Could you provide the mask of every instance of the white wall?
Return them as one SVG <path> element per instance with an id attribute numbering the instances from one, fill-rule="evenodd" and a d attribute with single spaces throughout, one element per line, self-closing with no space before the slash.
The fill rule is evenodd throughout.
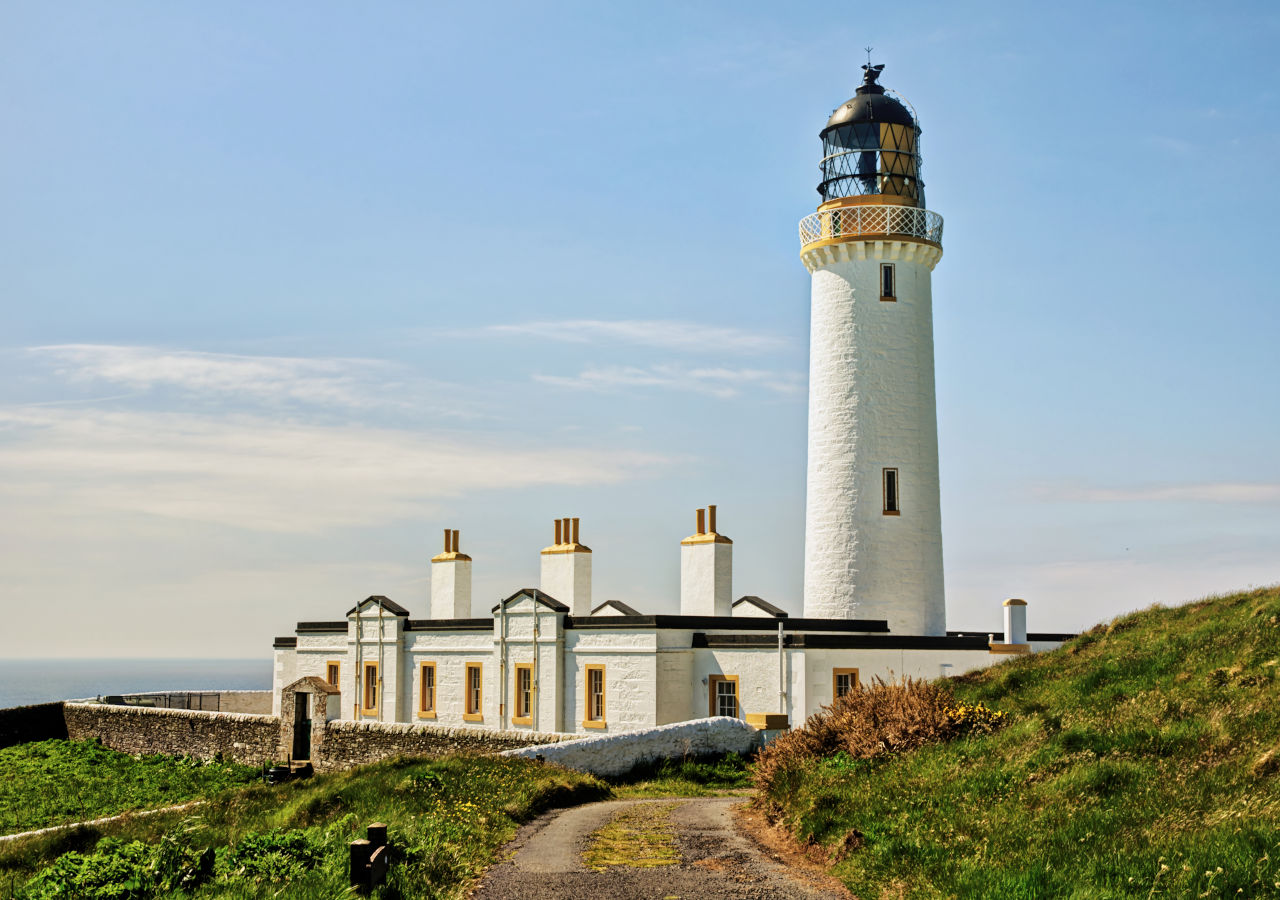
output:
<path id="1" fill-rule="evenodd" d="M 807 617 L 887 619 L 893 633 L 915 635 L 945 633 L 945 620 L 934 377 L 931 272 L 937 250 L 909 241 L 840 244 L 832 247 L 812 273 L 809 421 L 806 514 L 804 610 Z M 901 516 L 883 514 L 882 469 L 898 468 Z M 880 302 L 880 264 L 889 261 L 896 265 L 897 302 Z M 931 254 L 908 261 L 924 248 Z"/>
<path id="2" fill-rule="evenodd" d="M 606 630 L 574 629 L 566 633 L 565 654 L 565 680 L 563 684 L 563 725 L 566 732 L 585 733 L 628 731 L 653 726 L 656 722 L 660 683 L 658 675 L 657 631 L 650 629 L 610 629 Z M 586 719 L 586 669 L 587 665 L 603 665 L 605 669 L 605 729 L 588 728 L 583 724 Z"/>
<path id="3" fill-rule="evenodd" d="M 719 717 L 660 726 L 623 734 L 609 734 L 552 744 L 546 744 L 506 751 L 500 755 L 532 759 L 541 756 L 549 762 L 598 775 L 611 776 L 624 774 L 640 764 L 661 759 L 735 752 L 744 755 L 756 746 L 759 734 L 745 723 L 735 719 Z"/>
<path id="4" fill-rule="evenodd" d="M 433 723 L 442 726 L 499 728 L 496 697 L 497 675 L 492 630 L 476 631 L 410 632 L 406 634 L 406 650 L 402 676 L 407 687 L 403 721 Z M 467 663 L 482 664 L 483 721 L 465 721 L 465 668 Z M 434 662 L 436 667 L 436 715 L 432 718 L 421 717 L 418 712 L 422 662 Z"/>

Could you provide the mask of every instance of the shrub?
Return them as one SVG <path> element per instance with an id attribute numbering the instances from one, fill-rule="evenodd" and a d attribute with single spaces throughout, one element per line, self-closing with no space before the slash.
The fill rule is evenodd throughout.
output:
<path id="1" fill-rule="evenodd" d="M 869 760 L 885 754 L 895 754 L 971 732 L 987 732 L 1006 723 L 1007 714 L 989 709 L 985 704 L 956 704 L 948 685 L 909 678 L 889 683 L 877 677 L 870 685 L 860 685 L 810 717 L 802 728 L 783 734 L 759 754 L 752 776 L 762 798 L 773 797 L 792 780 L 785 773 L 810 761 L 843 754 L 843 760 Z M 778 812 L 766 799 L 766 812 Z"/>

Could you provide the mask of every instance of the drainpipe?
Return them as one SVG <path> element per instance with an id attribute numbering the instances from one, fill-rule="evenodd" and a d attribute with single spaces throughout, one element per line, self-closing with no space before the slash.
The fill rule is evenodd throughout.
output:
<path id="1" fill-rule="evenodd" d="M 785 668 L 784 631 L 783 621 L 779 618 L 777 628 L 778 670 L 778 711 L 781 715 L 786 713 Z"/>
<path id="2" fill-rule="evenodd" d="M 363 687 L 362 664 L 363 660 L 362 649 L 362 625 L 359 610 L 357 610 L 355 626 L 355 662 L 353 676 L 355 685 L 354 689 L 355 707 L 353 711 L 353 720 L 359 720 L 363 717 L 361 713 Z"/>
<path id="3" fill-rule="evenodd" d="M 539 708 L 540 704 L 540 674 L 538 641 L 540 636 L 540 619 L 537 599 L 535 597 L 534 601 L 533 642 L 533 655 L 532 700 L 533 728 L 536 733 L 540 728 Z"/>
<path id="4" fill-rule="evenodd" d="M 383 689 L 384 659 L 383 641 L 384 635 L 384 626 L 383 622 L 384 608 L 381 600 L 378 600 L 379 610 L 378 624 L 379 628 L 378 641 L 378 676 L 377 680 L 378 692 L 377 696 L 378 708 L 377 714 L 379 723 L 384 720 L 383 714 L 385 707 L 385 693 Z"/>
<path id="5" fill-rule="evenodd" d="M 499 674 L 500 678 L 499 699 L 499 724 L 500 730 L 505 730 L 507 726 L 506 709 L 507 667 L 507 627 L 505 603 L 500 601 Z"/>

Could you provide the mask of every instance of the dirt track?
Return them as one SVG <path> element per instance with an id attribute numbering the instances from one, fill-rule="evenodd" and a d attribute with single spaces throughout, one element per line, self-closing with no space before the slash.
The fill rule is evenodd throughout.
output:
<path id="1" fill-rule="evenodd" d="M 641 900 L 764 900 L 771 897 L 786 900 L 836 900 L 849 896 L 837 887 L 818 883 L 766 856 L 755 842 L 736 828 L 732 808 L 742 797 L 700 798 L 696 799 L 611 801 L 551 813 L 524 826 L 506 850 L 510 857 L 492 869 L 472 894 L 473 900 Z M 670 809 L 666 818 L 680 855 L 678 864 L 649 868 L 611 866 L 599 872 L 587 868 L 582 859 L 593 835 L 621 814 L 641 804 L 657 804 Z"/>

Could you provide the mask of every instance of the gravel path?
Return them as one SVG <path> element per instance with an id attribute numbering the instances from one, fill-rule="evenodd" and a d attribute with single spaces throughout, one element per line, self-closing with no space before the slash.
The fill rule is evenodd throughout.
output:
<path id="1" fill-rule="evenodd" d="M 523 826 L 507 849 L 511 857 L 493 867 L 471 895 L 474 900 L 632 900 L 764 900 L 769 897 L 784 900 L 836 900 L 845 896 L 799 879 L 790 870 L 762 854 L 758 846 L 735 827 L 731 807 L 743 801 L 739 796 L 674 800 L 609 801 L 551 813 Z M 673 805 L 668 820 L 675 833 L 681 859 L 678 865 L 649 868 L 611 867 L 599 873 L 586 868 L 581 857 L 593 834 L 621 813 L 641 804 Z"/>

